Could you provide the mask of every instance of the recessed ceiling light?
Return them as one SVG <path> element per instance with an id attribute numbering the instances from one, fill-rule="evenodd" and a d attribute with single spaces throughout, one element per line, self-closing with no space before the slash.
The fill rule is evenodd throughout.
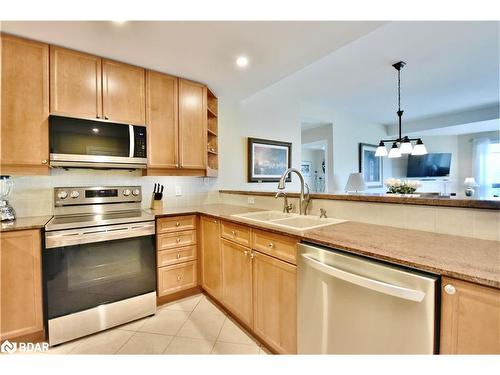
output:
<path id="1" fill-rule="evenodd" d="M 236 65 L 241 68 L 245 68 L 249 63 L 249 61 L 247 57 L 242 55 L 243 56 L 239 56 L 236 60 Z"/>

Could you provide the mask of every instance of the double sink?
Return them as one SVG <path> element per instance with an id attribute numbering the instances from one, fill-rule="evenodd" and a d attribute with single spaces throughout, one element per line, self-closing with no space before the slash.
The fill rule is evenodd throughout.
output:
<path id="1" fill-rule="evenodd" d="M 342 223 L 346 221 L 333 218 L 322 218 L 315 216 L 307 216 L 291 213 L 285 213 L 277 211 L 259 211 L 257 212 L 252 212 L 240 214 L 234 214 L 231 216 L 241 219 L 284 228 L 291 230 L 295 230 L 304 231 L 318 228 L 329 225 Z"/>

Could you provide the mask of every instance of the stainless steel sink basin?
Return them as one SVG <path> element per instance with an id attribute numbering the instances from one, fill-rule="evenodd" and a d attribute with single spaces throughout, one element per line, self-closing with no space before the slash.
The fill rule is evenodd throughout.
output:
<path id="1" fill-rule="evenodd" d="M 240 214 L 234 214 L 233 217 L 235 217 L 253 222 L 264 223 L 268 225 L 280 227 L 292 230 L 297 230 L 302 231 L 309 230 L 329 225 L 342 223 L 346 221 L 333 218 L 320 218 L 316 216 L 303 216 L 303 215 L 283 213 L 278 211 L 261 211 L 259 212 L 255 212 Z"/>

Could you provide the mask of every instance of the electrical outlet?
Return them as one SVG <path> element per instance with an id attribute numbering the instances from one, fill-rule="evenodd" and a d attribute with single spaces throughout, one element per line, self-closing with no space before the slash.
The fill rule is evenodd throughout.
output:
<path id="1" fill-rule="evenodd" d="M 180 185 L 176 185 L 175 188 L 175 195 L 178 196 L 182 196 L 182 190 Z"/>
<path id="2" fill-rule="evenodd" d="M 247 200 L 248 204 L 253 204 L 251 205 L 255 204 L 255 201 L 254 197 L 248 197 Z"/>

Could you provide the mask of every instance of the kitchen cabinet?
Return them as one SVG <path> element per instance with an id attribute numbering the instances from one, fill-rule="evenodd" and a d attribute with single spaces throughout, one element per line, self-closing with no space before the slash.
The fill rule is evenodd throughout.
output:
<path id="1" fill-rule="evenodd" d="M 55 46 L 50 46 L 50 112 L 53 114 L 83 118 L 97 119 L 102 118 L 101 58 L 88 54 Z"/>
<path id="2" fill-rule="evenodd" d="M 203 288 L 215 298 L 220 299 L 222 295 L 221 253 L 219 231 L 219 220 L 208 217 L 201 217 L 200 223 L 201 235 L 201 245 L 200 249 L 201 257 L 201 284 Z"/>
<path id="3" fill-rule="evenodd" d="M 288 354 L 295 354 L 297 350 L 297 341 L 296 330 L 297 322 L 296 267 L 290 264 L 258 252 L 254 252 L 253 265 L 253 291 L 254 331 L 279 353 Z"/>
<path id="4" fill-rule="evenodd" d="M 149 70 L 146 73 L 146 122 L 148 126 L 148 171 L 150 175 L 155 170 L 160 170 L 175 168 L 179 168 L 178 141 L 178 78 Z"/>
<path id="5" fill-rule="evenodd" d="M 6 175 L 17 174 L 31 175 L 36 174 L 48 174 L 48 158 L 49 154 L 48 137 L 49 91 L 49 45 L 3 34 L 1 38 L 2 45 L 1 52 L 1 148 L 0 161 L 1 173 Z"/>
<path id="6" fill-rule="evenodd" d="M 500 290 L 479 285 L 459 280 L 443 277 L 442 282 L 441 335 L 440 354 L 500 354 Z"/>
<path id="7" fill-rule="evenodd" d="M 159 298 L 168 296 L 174 293 L 197 287 L 198 283 L 197 246 L 197 220 L 195 215 L 188 215 L 184 216 L 168 217 L 159 218 L 156 223 L 157 241 L 157 293 Z"/>
<path id="8" fill-rule="evenodd" d="M 2 233 L 0 241 L 1 293 L 0 308 L 0 315 L 1 323 L 0 340 L 41 341 L 44 337 L 42 299 L 41 250 L 41 236 L 39 230 L 22 230 Z"/>
<path id="9" fill-rule="evenodd" d="M 104 119 L 117 122 L 124 123 L 142 125 L 146 124 L 145 117 L 145 111 L 146 107 L 145 100 L 145 69 L 112 60 L 102 59 L 102 69 L 103 113 Z"/>
<path id="10" fill-rule="evenodd" d="M 221 242 L 222 264 L 222 302 L 233 314 L 249 327 L 253 327 L 252 320 L 253 315 L 252 298 L 252 267 L 251 250 L 222 238 Z"/>
<path id="11" fill-rule="evenodd" d="M 207 146 L 207 106 L 206 102 L 207 98 L 207 87 L 201 84 L 183 79 L 179 79 L 179 145 L 180 167 L 186 169 L 191 169 L 202 170 L 200 173 L 204 176 L 206 172 Z"/>

